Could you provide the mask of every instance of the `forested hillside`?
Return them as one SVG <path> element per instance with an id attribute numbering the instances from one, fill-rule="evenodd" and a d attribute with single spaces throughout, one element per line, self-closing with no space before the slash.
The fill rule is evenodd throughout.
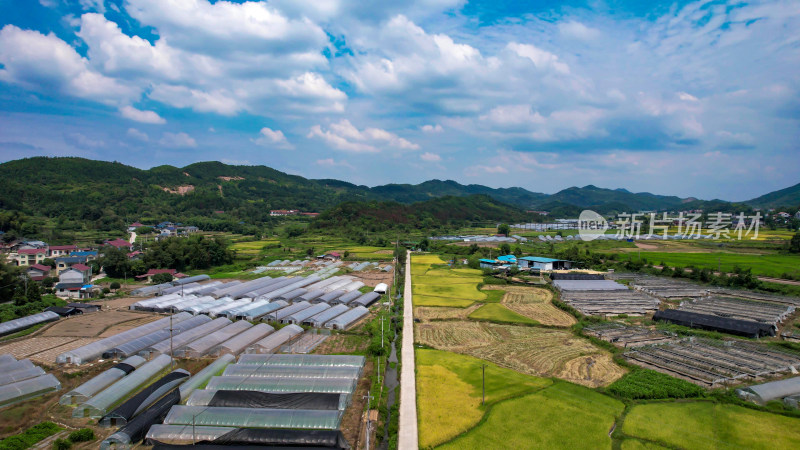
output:
<path id="1" fill-rule="evenodd" d="M 655 211 L 697 209 L 738 212 L 758 206 L 795 206 L 800 204 L 800 185 L 765 195 L 740 205 L 718 200 L 708 201 L 600 188 L 595 186 L 571 187 L 551 195 L 532 192 L 518 187 L 496 189 L 480 185 L 463 185 L 451 180 L 430 180 L 417 185 L 405 184 L 388 184 L 371 188 L 333 179 L 314 180 L 287 174 L 265 166 L 236 166 L 215 162 L 199 162 L 184 167 L 160 166 L 144 170 L 118 163 L 74 158 L 35 157 L 0 164 L 0 231 L 35 237 L 38 229 L 31 224 L 30 218 L 46 219 L 52 231 L 83 227 L 94 230 L 120 230 L 133 221 L 154 222 L 169 220 L 190 223 L 206 230 L 224 230 L 241 232 L 270 223 L 270 209 L 294 209 L 311 212 L 321 212 L 346 202 L 385 202 L 382 207 L 398 215 L 411 214 L 410 218 L 402 223 L 414 223 L 423 216 L 402 205 L 448 197 L 446 201 L 427 204 L 432 208 L 466 208 L 463 213 L 450 212 L 442 218 L 430 210 L 430 220 L 501 220 L 495 208 L 485 203 L 487 198 L 524 210 L 543 210 L 551 212 L 547 220 L 556 217 L 575 217 L 586 207 L 605 214 L 646 210 Z M 453 197 L 464 197 L 485 195 L 480 208 L 471 200 L 468 205 L 454 203 Z M 541 216 L 527 215 L 526 220 L 546 220 Z M 346 207 L 333 210 L 346 213 Z"/>

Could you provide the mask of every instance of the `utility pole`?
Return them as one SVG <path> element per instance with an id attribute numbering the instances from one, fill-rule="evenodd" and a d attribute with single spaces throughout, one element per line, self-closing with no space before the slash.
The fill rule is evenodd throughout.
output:
<path id="1" fill-rule="evenodd" d="M 368 391 L 368 394 L 363 397 L 367 400 L 366 405 L 366 433 L 365 450 L 369 450 L 370 446 L 371 423 L 369 415 L 370 411 L 370 402 L 373 398 L 370 391 Z"/>

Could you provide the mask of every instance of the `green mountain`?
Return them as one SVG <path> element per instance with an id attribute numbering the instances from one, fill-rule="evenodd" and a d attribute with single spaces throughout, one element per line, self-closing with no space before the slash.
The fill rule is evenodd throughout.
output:
<path id="1" fill-rule="evenodd" d="M 772 192 L 744 202 L 745 203 L 753 207 L 760 208 L 777 208 L 791 206 L 795 207 L 800 206 L 800 183 L 787 188 Z"/>
<path id="2" fill-rule="evenodd" d="M 34 157 L 0 164 L 0 231 L 21 230 L 20 217 L 50 218 L 57 221 L 59 229 L 78 223 L 88 230 L 119 230 L 132 221 L 184 220 L 209 230 L 231 228 L 231 224 L 259 225 L 270 221 L 270 209 L 296 209 L 313 212 L 325 211 L 347 202 L 369 202 L 419 217 L 417 204 L 411 210 L 401 205 L 423 202 L 427 217 L 444 222 L 458 220 L 530 220 L 532 215 L 519 216 L 520 210 L 548 210 L 552 217 L 575 217 L 583 209 L 590 208 L 604 214 L 650 210 L 703 209 L 711 211 L 733 209 L 740 211 L 748 206 L 716 200 L 708 201 L 600 188 L 595 186 L 572 187 L 551 195 L 532 192 L 522 188 L 492 188 L 475 184 L 463 185 L 451 180 L 431 180 L 416 185 L 397 184 L 369 187 L 332 179 L 314 180 L 287 174 L 265 166 L 237 166 L 214 162 L 199 162 L 184 167 L 160 166 L 144 170 L 118 163 L 75 158 Z M 745 202 L 752 207 L 780 207 L 800 204 L 800 184 Z M 464 204 L 455 201 L 456 197 L 470 197 L 470 201 Z M 464 209 L 460 212 L 445 212 L 448 208 Z M 30 227 L 23 234 L 35 234 Z M 380 214 L 371 214 L 379 220 Z"/>
<path id="3" fill-rule="evenodd" d="M 345 228 L 362 232 L 366 231 L 373 232 L 399 228 L 408 230 L 429 229 L 446 225 L 465 226 L 479 222 L 513 222 L 527 220 L 530 215 L 516 207 L 502 203 L 486 195 L 477 194 L 468 196 L 446 196 L 409 204 L 376 201 L 366 202 L 345 202 L 325 211 L 313 221 L 311 226 L 318 229 Z"/>
<path id="4" fill-rule="evenodd" d="M 665 196 L 648 193 L 632 193 L 624 189 L 618 189 L 614 190 L 601 188 L 592 185 L 588 185 L 581 188 L 573 187 L 562 190 L 548 197 L 546 201 L 578 206 L 584 208 L 600 210 L 598 212 L 608 212 L 624 210 L 630 211 L 653 210 L 662 210 L 680 208 L 686 200 L 673 196 Z"/>

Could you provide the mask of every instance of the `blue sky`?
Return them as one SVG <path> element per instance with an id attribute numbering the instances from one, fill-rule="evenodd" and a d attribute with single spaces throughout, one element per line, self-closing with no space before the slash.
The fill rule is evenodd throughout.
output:
<path id="1" fill-rule="evenodd" d="M 667 2 L 617 1 L 551 2 L 432 0 L 389 2 L 330 0 L 281 0 L 262 2 L 187 0 L 0 0 L 0 161 L 40 155 L 73 156 L 119 161 L 143 168 L 215 160 L 233 164 L 262 164 L 311 178 L 336 178 L 369 185 L 443 178 L 498 187 L 520 186 L 534 191 L 552 193 L 570 186 L 594 185 L 710 199 L 743 200 L 800 182 L 800 3 L 795 0 L 753 2 L 731 1 Z"/>

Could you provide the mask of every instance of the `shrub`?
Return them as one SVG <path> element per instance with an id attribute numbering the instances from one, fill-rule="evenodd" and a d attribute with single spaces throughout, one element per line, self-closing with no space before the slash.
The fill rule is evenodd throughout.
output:
<path id="1" fill-rule="evenodd" d="M 90 429 L 85 428 L 71 432 L 68 437 L 69 441 L 74 443 L 81 442 L 87 442 L 95 439 L 94 432 Z"/>
<path id="2" fill-rule="evenodd" d="M 115 281 L 110 284 L 110 289 L 115 290 L 115 291 L 119 289 L 120 289 L 121 286 L 119 282 Z"/>
<path id="3" fill-rule="evenodd" d="M 71 448 L 72 444 L 70 441 L 63 439 L 58 439 L 54 440 L 53 449 L 56 450 L 67 450 Z"/>
<path id="4" fill-rule="evenodd" d="M 0 450 L 19 450 L 26 449 L 61 430 L 59 426 L 51 422 L 43 422 L 30 428 L 19 434 L 11 436 L 0 441 Z"/>

